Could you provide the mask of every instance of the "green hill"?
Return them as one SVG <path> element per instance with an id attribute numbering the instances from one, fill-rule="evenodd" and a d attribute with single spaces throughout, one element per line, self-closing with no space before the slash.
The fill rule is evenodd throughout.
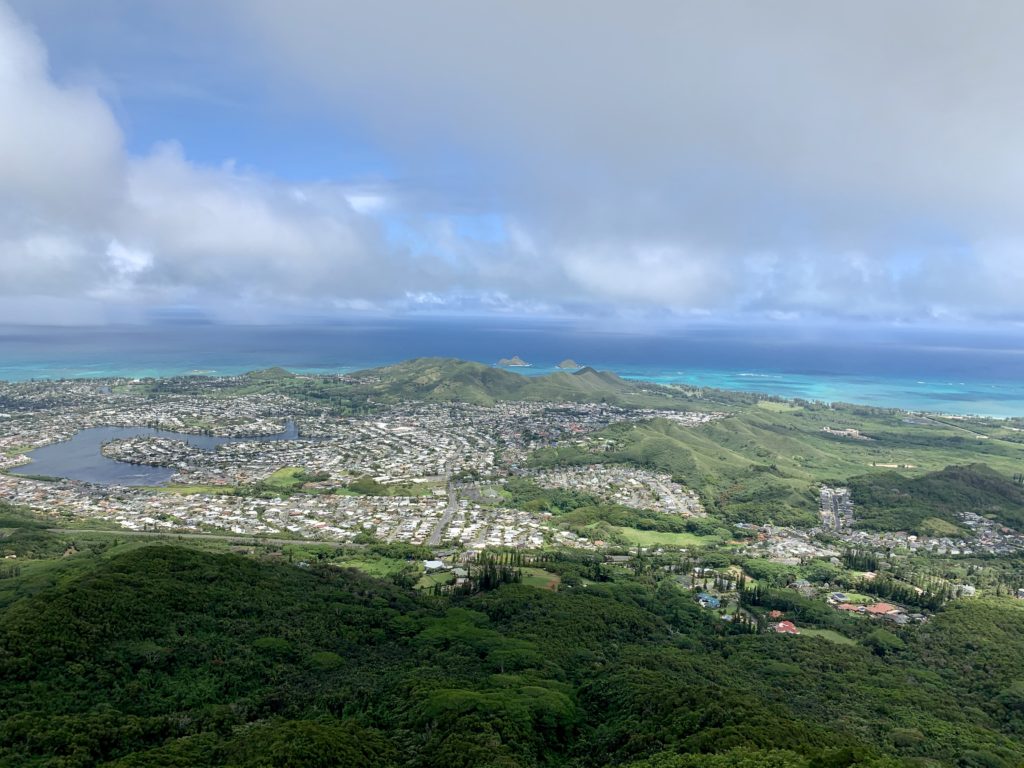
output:
<path id="1" fill-rule="evenodd" d="M 272 563 L 151 544 L 97 559 L 0 612 L 0 764 L 10 768 L 66 768 L 363 766 L 584 768 L 588 766 L 831 766 L 962 765 L 1015 766 L 1024 760 L 1018 688 L 1024 672 L 1024 610 L 1013 600 L 965 605 L 927 626 L 921 642 L 907 629 L 903 639 L 847 616 L 824 612 L 860 643 L 842 646 L 817 638 L 748 634 L 716 621 L 670 578 L 607 568 L 581 554 L 548 557 L 543 566 L 562 578 L 557 593 L 514 583 L 469 597 L 427 596 L 347 570 Z M 977 674 L 966 661 L 980 652 L 990 673 Z M 983 635 L 990 624 L 999 628 L 990 641 Z M 981 638 L 970 628 L 981 620 Z"/>
<path id="2" fill-rule="evenodd" d="M 584 447 L 572 445 L 541 449 L 531 457 L 533 466 L 622 462 L 667 472 L 699 492 L 709 510 L 731 521 L 812 525 L 817 522 L 818 484 L 858 481 L 864 504 L 871 477 L 890 478 L 894 473 L 877 465 L 897 463 L 914 467 L 910 472 L 919 476 L 942 471 L 949 465 L 986 463 L 986 472 L 948 474 L 911 486 L 917 497 L 941 500 L 943 493 L 977 506 L 976 511 L 987 510 L 1014 527 L 1024 523 L 1017 499 L 1024 498 L 1024 490 L 1008 481 L 1024 464 L 1024 450 L 1020 444 L 996 439 L 981 441 L 959 429 L 942 425 L 922 427 L 905 423 L 901 414 L 847 406 L 806 405 L 783 411 L 751 406 L 724 419 L 689 428 L 660 418 L 639 424 L 615 424 L 591 436 Z M 859 429 L 871 439 L 854 441 L 825 432 L 822 427 L 838 425 Z M 872 516 L 875 523 L 898 530 L 908 527 L 901 519 Z M 959 508 L 947 504 L 942 519 L 952 519 Z"/>
<path id="3" fill-rule="evenodd" d="M 612 373 L 583 368 L 573 372 L 558 372 L 541 376 L 528 376 L 478 363 L 445 358 L 420 358 L 391 366 L 359 372 L 352 377 L 359 387 L 376 395 L 396 399 L 410 399 L 491 404 L 500 401 L 606 402 L 615 404 L 672 408 L 687 407 L 688 399 L 672 389 L 625 380 Z"/>
<path id="4" fill-rule="evenodd" d="M 19 557 L 35 559 L 58 556 L 66 549 L 66 545 L 57 537 L 47 531 L 46 525 L 28 513 L 0 502 L 0 558 L 16 561 Z M 14 567 L 18 563 L 8 561 L 8 567 Z"/>
<path id="5" fill-rule="evenodd" d="M 419 400 L 490 405 L 500 401 L 601 402 L 626 407 L 686 410 L 728 410 L 757 403 L 760 398 L 751 394 L 677 386 L 667 386 L 623 379 L 615 374 L 587 368 L 530 376 L 504 368 L 449 358 L 420 358 L 393 365 L 360 371 L 343 376 L 296 375 L 282 369 L 256 371 L 217 389 L 216 397 L 271 393 L 312 400 L 343 414 L 371 412 L 378 404 L 407 400 Z M 162 394 L 209 394 L 208 384 L 185 378 L 159 380 L 151 386 L 152 392 Z"/>
<path id="6" fill-rule="evenodd" d="M 296 378 L 295 374 L 281 367 L 273 367 L 265 369 L 253 371 L 246 374 L 246 378 L 256 381 L 279 381 L 277 380 Z"/>
<path id="7" fill-rule="evenodd" d="M 936 519 L 959 526 L 961 513 L 970 512 L 989 517 L 1018 530 L 1024 528 L 1024 487 L 1005 478 L 983 463 L 965 466 L 950 466 L 918 478 L 909 478 L 895 472 L 860 476 L 849 480 L 853 498 L 858 507 L 858 526 L 878 530 L 905 530 L 917 533 L 930 533 Z"/>

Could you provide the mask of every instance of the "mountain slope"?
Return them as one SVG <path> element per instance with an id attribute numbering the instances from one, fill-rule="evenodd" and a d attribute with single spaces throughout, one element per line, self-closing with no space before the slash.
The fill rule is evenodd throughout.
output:
<path id="1" fill-rule="evenodd" d="M 491 766 L 541 768 L 624 765 L 662 753 L 648 765 L 704 765 L 696 755 L 724 753 L 714 765 L 895 766 L 881 756 L 922 757 L 928 765 L 954 765 L 961 755 L 974 754 L 972 765 L 1011 766 L 1024 759 L 1024 746 L 1019 737 L 1015 680 L 1024 676 L 1018 639 L 1024 635 L 1024 612 L 1013 600 L 959 606 L 949 619 L 929 625 L 928 642 L 909 642 L 903 656 L 878 657 L 867 645 L 839 646 L 816 638 L 734 633 L 713 621 L 669 578 L 656 585 L 622 572 L 579 589 L 596 565 L 576 555 L 544 563 L 563 577 L 558 593 L 514 584 L 463 599 L 431 598 L 344 569 L 299 567 L 153 544 L 95 561 L 90 570 L 21 600 L 0 613 L 0 763 L 6 767 L 277 766 Z M 1009 646 L 988 649 L 999 680 L 975 674 L 962 653 L 975 616 L 997 620 Z"/>
<path id="2" fill-rule="evenodd" d="M 660 418 L 638 424 L 614 424 L 592 435 L 588 446 L 567 445 L 540 449 L 530 458 L 534 467 L 623 462 L 667 472 L 698 491 L 708 509 L 732 521 L 811 525 L 818 521 L 818 486 L 822 483 L 854 483 L 855 503 L 865 506 L 866 525 L 893 530 L 907 529 L 908 522 L 869 510 L 915 509 L 911 525 L 931 516 L 952 521 L 965 509 L 993 515 L 1012 527 L 1024 526 L 1024 489 L 1008 479 L 1021 467 L 1024 455 L 1019 445 L 995 440 L 980 441 L 947 428 L 918 427 L 904 423 L 900 414 L 857 415 L 857 409 L 817 407 L 775 412 L 754 406 L 726 418 L 690 428 Z M 855 440 L 834 436 L 823 428 L 838 425 L 860 428 L 871 439 Z M 902 477 L 884 467 L 910 464 L 915 474 L 939 473 L 929 479 Z M 974 465 L 953 472 L 950 465 Z M 922 514 L 929 506 L 940 513 L 934 515 Z"/>

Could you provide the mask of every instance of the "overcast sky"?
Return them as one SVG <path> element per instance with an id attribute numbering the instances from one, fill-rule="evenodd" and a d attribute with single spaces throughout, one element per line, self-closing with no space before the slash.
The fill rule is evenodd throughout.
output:
<path id="1" fill-rule="evenodd" d="M 123 322 L 182 316 L 233 322 L 435 313 L 621 318 L 654 322 L 797 320 L 1006 326 L 1024 319 L 1024 2 L 731 2 L 548 0 L 423 2 L 279 0 L 0 0 L 0 322 Z"/>

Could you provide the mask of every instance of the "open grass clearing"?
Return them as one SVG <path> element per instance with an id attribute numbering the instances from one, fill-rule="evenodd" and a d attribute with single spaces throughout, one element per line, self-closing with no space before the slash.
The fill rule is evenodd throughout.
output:
<path id="1" fill-rule="evenodd" d="M 861 593 L 851 592 L 841 592 L 846 597 L 845 602 L 852 604 L 867 604 L 875 602 L 875 598 Z"/>
<path id="2" fill-rule="evenodd" d="M 757 407 L 767 411 L 779 413 L 786 413 L 801 410 L 798 406 L 788 403 L 766 400 L 762 400 L 757 402 Z"/>
<path id="3" fill-rule="evenodd" d="M 400 559 L 381 557 L 352 557 L 333 561 L 333 565 L 343 568 L 354 568 L 376 578 L 386 578 L 400 572 L 409 566 L 409 561 Z"/>
<path id="4" fill-rule="evenodd" d="M 671 532 L 644 530 L 628 527 L 619 527 L 615 530 L 632 545 L 647 546 L 700 547 L 710 546 L 720 543 L 721 539 L 717 536 L 699 536 L 693 533 L 683 532 L 677 533 Z"/>
<path id="5" fill-rule="evenodd" d="M 435 573 L 424 574 L 419 580 L 415 586 L 416 589 L 430 589 L 439 584 L 443 585 L 451 582 L 454 578 L 453 574 L 449 572 L 439 572 Z"/>
<path id="6" fill-rule="evenodd" d="M 277 470 L 267 477 L 264 481 L 266 485 L 287 490 L 295 489 L 301 486 L 305 481 L 305 470 L 301 467 L 284 467 Z"/>
<path id="7" fill-rule="evenodd" d="M 929 535 L 938 536 L 957 536 L 963 534 L 963 529 L 952 523 L 936 517 L 930 517 L 923 520 L 920 525 L 922 531 Z"/>
<path id="8" fill-rule="evenodd" d="M 829 641 L 837 644 L 853 646 L 857 644 L 857 642 L 834 630 L 817 628 L 809 628 L 799 627 L 801 636 L 820 637 Z"/>
<path id="9" fill-rule="evenodd" d="M 523 567 L 521 569 L 523 576 L 523 584 L 529 586 L 556 591 L 561 581 L 560 576 L 542 569 L 533 567 Z"/>

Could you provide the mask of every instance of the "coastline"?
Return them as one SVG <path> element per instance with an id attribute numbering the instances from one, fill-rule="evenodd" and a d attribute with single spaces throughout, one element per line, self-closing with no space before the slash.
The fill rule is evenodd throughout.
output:
<path id="1" fill-rule="evenodd" d="M 872 375 L 853 376 L 821 373 L 799 373 L 767 370 L 707 369 L 657 365 L 641 366 L 599 361 L 590 367 L 616 373 L 624 378 L 664 385 L 682 385 L 777 396 L 788 400 L 799 399 L 827 402 L 840 402 L 949 416 L 973 416 L 997 419 L 1024 417 L 1024 385 L 1005 381 L 953 380 L 941 381 Z M 399 359 L 358 362 L 343 365 L 293 366 L 276 359 L 221 365 L 207 365 L 200 370 L 192 361 L 157 367 L 124 362 L 79 366 L 69 362 L 48 365 L 0 365 L 0 382 L 23 382 L 32 380 L 132 378 L 167 378 L 179 376 L 232 376 L 279 365 L 295 373 L 309 375 L 336 375 L 403 362 Z M 572 375 L 575 371 L 558 368 L 556 363 L 514 367 L 511 372 L 531 377 L 557 373 Z"/>

